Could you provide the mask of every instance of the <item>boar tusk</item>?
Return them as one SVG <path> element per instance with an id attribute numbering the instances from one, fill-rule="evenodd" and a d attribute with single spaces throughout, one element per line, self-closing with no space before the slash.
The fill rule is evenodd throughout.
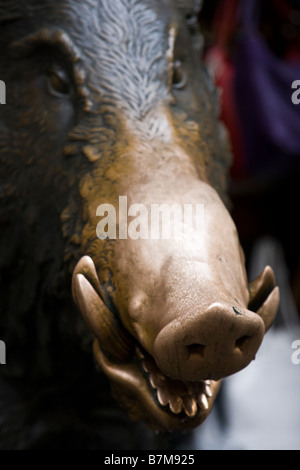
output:
<path id="1" fill-rule="evenodd" d="M 250 296 L 248 307 L 249 310 L 256 312 L 258 311 L 269 295 L 273 290 L 276 284 L 274 273 L 270 266 L 266 266 L 262 272 L 255 280 L 250 283 L 248 287 Z"/>
<path id="2" fill-rule="evenodd" d="M 115 318 L 113 313 L 108 309 L 91 283 L 86 277 L 75 268 L 72 285 L 73 296 L 88 326 L 98 340 L 104 353 L 109 357 L 113 358 L 119 362 L 127 362 L 132 355 L 133 345 L 128 334 L 125 333 L 124 329 L 120 327 L 119 323 Z"/>
<path id="3" fill-rule="evenodd" d="M 94 288 L 100 297 L 101 297 L 101 289 L 99 280 L 93 260 L 88 256 L 83 256 L 79 261 L 76 266 L 74 272 L 73 277 L 80 273 L 86 277 Z M 75 300 L 74 283 L 75 282 L 72 282 L 72 291 L 73 297 Z"/>
<path id="4" fill-rule="evenodd" d="M 279 288 L 275 287 L 276 283 L 274 273 L 270 266 L 266 266 L 260 275 L 252 282 L 248 285 L 250 297 L 248 308 L 250 310 L 257 313 L 262 319 L 265 325 L 265 331 L 267 332 L 271 326 L 275 318 L 279 305 L 280 296 L 279 295 Z"/>
<path id="5" fill-rule="evenodd" d="M 272 325 L 273 322 L 275 318 L 279 305 L 280 299 L 279 288 L 275 287 L 271 293 L 269 295 L 263 304 L 259 309 L 257 313 L 262 319 L 265 325 L 265 331 L 267 332 Z"/>

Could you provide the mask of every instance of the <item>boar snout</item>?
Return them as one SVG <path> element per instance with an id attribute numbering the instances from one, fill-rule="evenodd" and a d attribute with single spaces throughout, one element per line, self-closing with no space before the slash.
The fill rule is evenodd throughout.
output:
<path id="1" fill-rule="evenodd" d="M 216 302 L 209 306 L 205 311 L 188 318 L 184 321 L 177 319 L 172 322 L 163 329 L 158 336 L 155 343 L 155 359 L 160 369 L 167 375 L 174 379 L 191 381 L 211 379 L 216 380 L 234 373 L 244 368 L 254 359 L 263 339 L 265 331 L 264 323 L 260 316 L 248 310 L 235 307 L 226 303 Z"/>

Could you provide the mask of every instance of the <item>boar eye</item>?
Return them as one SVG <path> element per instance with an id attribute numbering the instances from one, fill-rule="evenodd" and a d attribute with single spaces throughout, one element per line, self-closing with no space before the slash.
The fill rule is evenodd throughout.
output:
<path id="1" fill-rule="evenodd" d="M 173 72 L 173 83 L 172 81 L 173 88 L 178 89 L 182 89 L 185 87 L 187 80 L 187 76 L 185 71 L 184 71 L 182 62 L 178 60 L 177 59 L 174 63 Z"/>
<path id="2" fill-rule="evenodd" d="M 57 69 L 53 69 L 48 71 L 48 89 L 50 93 L 54 96 L 56 96 L 69 95 L 71 91 L 71 86 L 68 78 L 65 72 L 61 70 Z"/>

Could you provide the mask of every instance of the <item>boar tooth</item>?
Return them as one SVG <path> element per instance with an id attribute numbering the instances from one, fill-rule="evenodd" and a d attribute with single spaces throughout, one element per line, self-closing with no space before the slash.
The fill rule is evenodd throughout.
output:
<path id="1" fill-rule="evenodd" d="M 197 414 L 198 410 L 197 404 L 194 398 L 192 397 L 185 397 L 185 399 L 183 405 L 186 415 L 191 418 L 193 417 Z"/>
<path id="2" fill-rule="evenodd" d="M 136 353 L 137 357 L 141 360 L 144 359 L 145 356 L 144 355 L 141 350 L 137 345 L 136 348 Z"/>
<path id="3" fill-rule="evenodd" d="M 157 397 L 159 402 L 162 406 L 166 406 L 168 404 L 169 400 L 168 394 L 166 394 L 163 390 L 159 389 L 157 389 Z"/>
<path id="4" fill-rule="evenodd" d="M 211 385 L 211 380 L 205 380 L 204 383 L 209 386 Z"/>
<path id="5" fill-rule="evenodd" d="M 204 392 L 207 397 L 210 398 L 212 397 L 212 392 L 210 386 L 211 385 L 205 384 L 204 387 Z"/>
<path id="6" fill-rule="evenodd" d="M 175 414 L 177 414 L 181 413 L 183 405 L 183 401 L 182 398 L 177 396 L 175 399 L 173 396 L 169 403 L 169 407 L 171 411 Z"/>
<path id="7" fill-rule="evenodd" d="M 155 389 L 157 389 L 157 386 L 155 382 L 155 376 L 154 378 L 151 374 L 149 378 L 151 386 Z"/>
<path id="8" fill-rule="evenodd" d="M 142 360 L 142 364 L 143 368 L 146 373 L 149 373 L 149 369 L 145 360 Z"/>
<path id="9" fill-rule="evenodd" d="M 197 400 L 199 407 L 203 410 L 208 410 L 209 406 L 207 398 L 205 394 L 203 393 L 198 396 L 198 400 Z"/>

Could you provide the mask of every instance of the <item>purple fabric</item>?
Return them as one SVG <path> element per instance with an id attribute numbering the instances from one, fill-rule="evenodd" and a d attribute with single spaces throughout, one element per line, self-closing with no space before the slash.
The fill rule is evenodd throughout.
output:
<path id="1" fill-rule="evenodd" d="M 241 32 L 237 43 L 235 88 L 238 106 L 242 124 L 248 165 L 250 171 L 255 174 L 268 174 L 275 177 L 279 173 L 285 173 L 300 169 L 300 105 L 293 105 L 291 98 L 293 91 L 291 87 L 294 80 L 300 80 L 300 63 L 290 63 L 275 56 L 266 43 L 256 27 L 260 4 L 260 0 L 241 0 Z"/>

